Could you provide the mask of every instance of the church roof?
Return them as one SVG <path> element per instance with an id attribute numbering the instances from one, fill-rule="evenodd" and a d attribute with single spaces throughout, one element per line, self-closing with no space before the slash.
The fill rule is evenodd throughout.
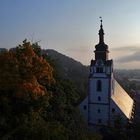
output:
<path id="1" fill-rule="evenodd" d="M 125 91 L 119 84 L 115 79 L 114 88 L 114 92 L 111 97 L 112 99 L 124 114 L 126 117 L 130 119 L 132 111 L 133 105 L 133 101 L 132 99 Z"/>

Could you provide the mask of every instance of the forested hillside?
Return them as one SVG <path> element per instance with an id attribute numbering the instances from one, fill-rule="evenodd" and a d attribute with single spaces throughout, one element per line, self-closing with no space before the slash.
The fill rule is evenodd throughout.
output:
<path id="1" fill-rule="evenodd" d="M 25 40 L 24 40 L 22 45 L 10 50 L 6 50 L 0 53 L 0 66 L 1 64 L 0 73 L 0 136 L 0 140 L 32 140 L 71 140 L 69 139 L 78 140 L 97 140 L 101 139 L 101 135 L 89 132 L 86 124 L 82 118 L 79 112 L 77 104 L 78 104 L 81 94 L 77 88 L 70 79 L 64 77 L 58 73 L 59 65 L 47 55 L 44 54 L 43 57 L 38 44 L 31 44 Z"/>
<path id="2" fill-rule="evenodd" d="M 85 66 L 73 59 L 58 52 L 54 50 L 48 50 L 50 49 L 42 51 L 42 53 L 46 54 L 54 63 L 54 68 L 55 68 L 54 70 L 57 75 L 57 77 L 69 80 L 73 82 L 73 83 L 76 87 L 80 97 L 80 101 L 87 95 L 88 77 L 89 71 L 89 67 Z"/>

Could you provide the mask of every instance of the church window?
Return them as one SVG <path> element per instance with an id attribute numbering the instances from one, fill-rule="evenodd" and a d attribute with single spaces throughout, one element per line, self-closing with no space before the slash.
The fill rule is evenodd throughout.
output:
<path id="1" fill-rule="evenodd" d="M 99 108 L 98 111 L 99 114 L 101 112 Z"/>
<path id="2" fill-rule="evenodd" d="M 87 106 L 85 105 L 83 107 L 85 111 L 87 108 Z"/>
<path id="3" fill-rule="evenodd" d="M 98 123 L 102 123 L 102 120 L 100 119 L 98 119 Z"/>
<path id="4" fill-rule="evenodd" d="M 97 67 L 96 69 L 96 73 L 103 73 L 103 68 L 101 67 Z"/>
<path id="5" fill-rule="evenodd" d="M 116 112 L 115 111 L 115 108 L 112 108 L 112 113 Z"/>
<path id="6" fill-rule="evenodd" d="M 102 84 L 101 80 L 98 80 L 96 86 L 97 91 L 101 91 L 102 89 Z"/>
<path id="7" fill-rule="evenodd" d="M 98 101 L 101 101 L 101 97 L 99 95 L 98 97 Z"/>

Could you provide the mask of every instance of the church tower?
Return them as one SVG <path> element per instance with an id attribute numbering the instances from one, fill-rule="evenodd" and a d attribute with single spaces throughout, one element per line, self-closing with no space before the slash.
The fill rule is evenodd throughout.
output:
<path id="1" fill-rule="evenodd" d="M 91 60 L 90 70 L 89 81 L 89 87 L 88 106 L 88 124 L 91 125 L 98 125 L 103 124 L 107 125 L 110 121 L 110 99 L 112 87 L 111 83 L 113 80 L 113 62 L 112 60 L 108 60 L 108 56 L 109 50 L 108 52 L 108 47 L 104 42 L 104 32 L 102 22 L 102 18 L 99 32 L 99 42 L 95 47 L 95 52 L 94 50 L 95 56 L 95 60 Z"/>
<path id="2" fill-rule="evenodd" d="M 95 59 L 91 60 L 90 69 L 89 79 L 88 88 L 88 96 L 81 102 L 80 106 L 80 110 L 83 115 L 89 126 L 98 125 L 106 125 L 113 124 L 117 116 L 119 116 L 125 121 L 131 120 L 133 116 L 133 106 L 134 101 L 119 84 L 115 79 L 113 76 L 113 60 L 109 60 L 108 55 L 109 51 L 108 50 L 108 46 L 105 44 L 104 39 L 104 32 L 102 23 L 102 19 L 101 18 L 101 23 L 99 31 L 99 42 L 95 47 L 95 52 L 94 50 L 95 55 Z"/>

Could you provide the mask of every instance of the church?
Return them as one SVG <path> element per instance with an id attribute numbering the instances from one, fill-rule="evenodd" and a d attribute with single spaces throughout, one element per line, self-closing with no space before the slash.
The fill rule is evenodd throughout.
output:
<path id="1" fill-rule="evenodd" d="M 120 117 L 125 121 L 131 121 L 133 117 L 133 111 L 134 102 L 133 100 L 119 84 L 115 79 L 113 73 L 113 60 L 110 60 L 108 56 L 109 52 L 108 47 L 109 46 L 104 43 L 104 32 L 102 22 L 102 18 L 99 32 L 99 42 L 95 47 L 95 52 L 94 50 L 95 56 L 95 60 L 91 60 L 89 76 L 88 81 L 88 96 L 81 102 L 80 107 L 80 111 L 87 122 L 89 126 L 98 125 L 108 125 L 113 124 L 114 120 L 119 116 Z"/>

